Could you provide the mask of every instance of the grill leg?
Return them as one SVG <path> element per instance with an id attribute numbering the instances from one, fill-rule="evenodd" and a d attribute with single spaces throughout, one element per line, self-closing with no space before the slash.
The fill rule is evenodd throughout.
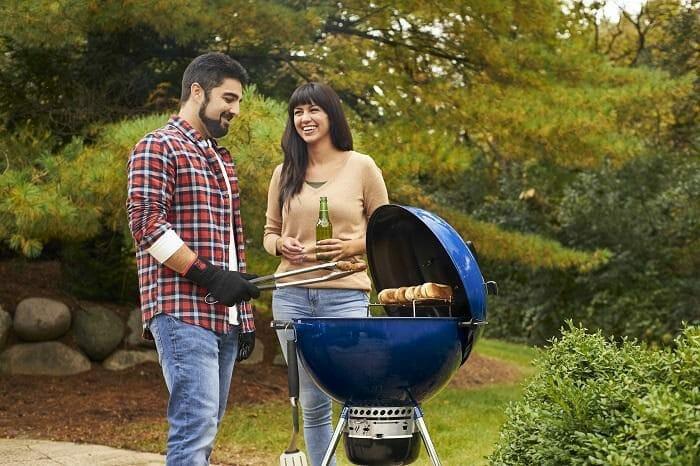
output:
<path id="1" fill-rule="evenodd" d="M 333 455 L 335 451 L 341 435 L 347 423 L 349 413 L 349 409 L 346 405 L 341 412 L 340 418 L 337 426 L 335 430 L 332 438 L 329 444 L 323 459 L 320 466 L 328 466 Z"/>
<path id="2" fill-rule="evenodd" d="M 431 439 L 426 425 L 423 419 L 423 414 L 421 408 L 418 406 L 414 406 L 414 415 L 417 426 L 422 438 L 431 461 L 434 466 L 441 466 L 441 463 L 439 459 L 436 451 Z"/>

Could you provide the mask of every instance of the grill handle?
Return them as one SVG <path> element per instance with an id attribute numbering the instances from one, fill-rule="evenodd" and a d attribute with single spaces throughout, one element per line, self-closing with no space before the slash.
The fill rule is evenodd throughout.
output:
<path id="1" fill-rule="evenodd" d="M 457 324 L 458 328 L 463 329 L 467 336 L 467 341 L 463 343 L 462 350 L 462 360 L 460 366 L 464 364 L 467 360 L 472 350 L 479 327 L 487 324 L 489 322 L 483 321 L 475 321 L 470 319 L 469 321 L 462 321 Z"/>
<path id="2" fill-rule="evenodd" d="M 296 341 L 289 339 L 291 340 L 287 340 L 287 353 L 289 397 L 293 400 L 298 400 L 299 396 L 299 382 L 298 363 L 296 345 Z"/>
<path id="3" fill-rule="evenodd" d="M 478 321 L 470 320 L 468 321 L 464 321 L 460 322 L 457 324 L 459 328 L 465 328 L 478 327 L 485 325 L 489 324 L 488 323 L 487 321 Z"/>
<path id="4" fill-rule="evenodd" d="M 303 322 L 290 320 L 274 320 L 270 322 L 270 327 L 275 330 L 285 330 L 294 331 L 294 338 L 296 341 L 296 336 L 295 327 L 301 327 L 313 325 L 313 324 L 307 322 Z"/>

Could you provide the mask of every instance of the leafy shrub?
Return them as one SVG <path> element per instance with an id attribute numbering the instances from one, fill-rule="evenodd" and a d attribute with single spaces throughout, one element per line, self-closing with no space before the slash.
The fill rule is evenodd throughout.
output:
<path id="1" fill-rule="evenodd" d="M 490 460 L 495 465 L 551 465 L 568 464 L 617 465 L 658 464 L 697 465 L 700 459 L 700 327 L 687 327 L 670 348 L 655 350 L 632 341 L 624 341 L 619 345 L 603 337 L 601 333 L 591 334 L 570 324 L 561 339 L 554 339 L 552 346 L 536 363 L 539 370 L 525 390 L 523 400 L 509 407 L 498 445 Z"/>
<path id="2" fill-rule="evenodd" d="M 138 278 L 134 257 L 132 241 L 117 232 L 103 231 L 89 240 L 77 242 L 66 242 L 60 250 L 60 259 L 64 288 L 74 296 L 84 299 L 101 300 L 108 300 L 114 302 L 137 302 Z"/>

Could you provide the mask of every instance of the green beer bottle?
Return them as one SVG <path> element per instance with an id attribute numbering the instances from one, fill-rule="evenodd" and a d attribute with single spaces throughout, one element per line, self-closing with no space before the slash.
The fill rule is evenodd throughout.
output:
<path id="1" fill-rule="evenodd" d="M 332 238 L 333 234 L 332 229 L 332 225 L 329 216 L 327 197 L 320 197 L 319 217 L 316 226 L 316 243 L 322 240 Z M 328 260 L 327 255 L 317 253 L 316 254 L 316 260 L 321 261 Z"/>

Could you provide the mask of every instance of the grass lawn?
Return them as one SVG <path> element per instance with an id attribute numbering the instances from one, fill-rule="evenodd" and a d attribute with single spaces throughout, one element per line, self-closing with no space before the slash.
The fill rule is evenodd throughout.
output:
<path id="1" fill-rule="evenodd" d="M 537 348 L 519 344 L 512 343 L 500 340 L 482 338 L 478 340 L 474 351 L 482 355 L 506 361 L 512 363 L 517 366 L 524 375 L 530 375 L 534 372 L 534 368 L 531 364 L 532 360 L 538 355 L 541 350 Z"/>
<path id="2" fill-rule="evenodd" d="M 504 420 L 504 411 L 509 402 L 517 400 L 521 395 L 521 383 L 493 385 L 475 389 L 463 389 L 447 388 L 423 405 L 425 420 L 441 461 L 446 465 L 474 465 L 487 464 L 485 457 L 491 452 L 498 437 L 498 432 Z M 290 405 L 282 402 L 257 405 L 237 406 L 228 413 L 222 424 L 214 451 L 212 461 L 240 465 L 268 465 L 279 464 L 278 458 L 289 442 L 291 431 Z M 485 356 L 506 361 L 516 366 L 524 376 L 534 372 L 529 363 L 538 351 L 526 346 L 481 338 L 474 351 Z M 142 450 L 161 451 L 164 445 L 155 441 L 167 428 L 164 423 L 158 426 L 142 426 L 152 432 L 154 428 L 160 431 L 160 435 L 142 438 L 137 447 Z M 420 457 L 413 465 L 427 466 L 431 463 L 422 445 Z M 344 456 L 342 444 L 338 444 L 337 455 L 339 465 L 351 465 Z M 303 446 L 303 437 L 299 435 L 299 444 Z M 336 417 L 340 409 L 335 407 Z"/>

